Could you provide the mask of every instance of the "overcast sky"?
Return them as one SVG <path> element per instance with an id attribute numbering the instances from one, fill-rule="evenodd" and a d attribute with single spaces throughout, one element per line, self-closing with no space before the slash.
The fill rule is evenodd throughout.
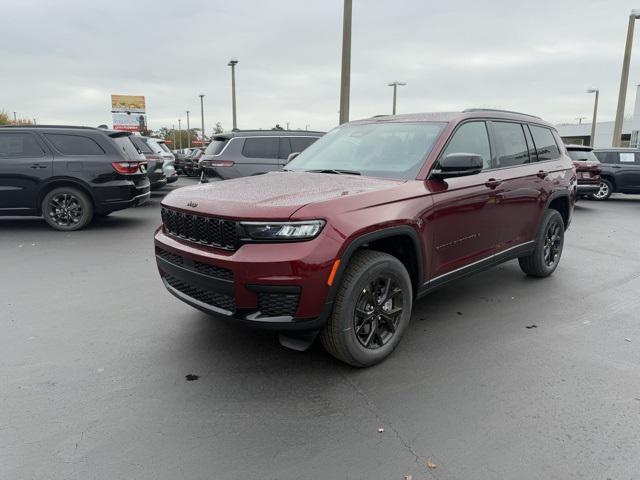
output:
<path id="1" fill-rule="evenodd" d="M 238 121 L 239 128 L 269 128 L 278 123 L 296 128 L 329 129 L 338 121 L 342 19 L 342 0 L 187 0 L 177 1 L 0 0 L 0 109 L 45 123 L 97 125 L 111 122 L 110 93 L 146 95 L 149 126 L 155 129 L 185 121 L 185 109 L 192 111 L 192 125 L 199 126 L 199 93 L 204 93 L 206 130 L 219 120 L 226 129 L 231 127 L 230 70 L 226 63 L 232 56 L 240 59 L 237 68 Z M 409 83 L 398 91 L 398 113 L 455 110 L 476 106 L 511 109 L 539 115 L 552 122 L 572 122 L 579 116 L 591 117 L 593 97 L 584 91 L 591 86 L 600 87 L 600 120 L 614 119 L 628 15 L 640 3 L 626 0 L 576 0 L 520 2 L 512 0 L 354 0 L 353 20 L 351 120 L 391 111 L 392 89 L 386 84 L 395 79 Z M 640 28 L 638 24 L 627 98 L 627 115 L 631 115 L 636 86 L 640 81 Z"/>

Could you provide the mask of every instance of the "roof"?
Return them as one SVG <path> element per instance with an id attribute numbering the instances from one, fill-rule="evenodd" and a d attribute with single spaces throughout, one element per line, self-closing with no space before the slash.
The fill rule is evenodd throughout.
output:
<path id="1" fill-rule="evenodd" d="M 486 109 L 468 109 L 461 112 L 440 112 L 416 113 L 397 115 L 380 115 L 356 121 L 356 122 L 369 123 L 372 121 L 377 122 L 458 122 L 464 120 L 476 118 L 491 119 L 512 120 L 522 122 L 535 123 L 554 128 L 553 125 L 537 117 L 532 115 L 504 110 Z"/>
<path id="2" fill-rule="evenodd" d="M 117 130 L 83 126 L 65 125 L 7 125 L 5 126 L 0 126 L 0 129 L 32 130 L 80 130 L 103 133 L 113 138 L 132 135 L 132 132 Z"/>
<path id="3" fill-rule="evenodd" d="M 218 134 L 214 134 L 213 137 L 232 138 L 236 137 L 257 136 L 314 136 L 314 137 L 323 135 L 327 132 L 302 130 L 233 130 L 235 131 L 225 132 Z"/>
<path id="4" fill-rule="evenodd" d="M 592 151 L 593 149 L 594 148 L 588 145 L 583 145 L 565 144 L 565 146 L 567 150 L 578 151 Z"/>

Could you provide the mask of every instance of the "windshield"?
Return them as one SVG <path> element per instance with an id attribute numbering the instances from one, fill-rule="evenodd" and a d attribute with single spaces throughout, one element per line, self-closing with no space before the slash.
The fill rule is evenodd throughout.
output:
<path id="1" fill-rule="evenodd" d="M 599 162 L 598 158 L 595 155 L 592 151 L 567 150 L 571 159 L 577 161 L 582 161 Z"/>
<path id="2" fill-rule="evenodd" d="M 298 171 L 325 170 L 356 172 L 363 175 L 386 178 L 407 179 L 414 179 L 422 166 L 425 158 L 431 150 L 445 124 L 429 122 L 413 123 L 389 123 L 348 124 L 332 130 L 306 149 L 287 165 L 286 170 Z"/>

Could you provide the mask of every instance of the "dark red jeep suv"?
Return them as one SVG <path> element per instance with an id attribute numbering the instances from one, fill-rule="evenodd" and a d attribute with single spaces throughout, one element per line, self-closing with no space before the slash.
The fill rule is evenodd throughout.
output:
<path id="1" fill-rule="evenodd" d="M 345 124 L 331 131 L 288 163 L 284 171 L 177 189 L 162 201 L 162 225 L 155 234 L 156 259 L 162 280 L 172 294 L 192 307 L 245 324 L 276 329 L 283 345 L 302 350 L 309 346 L 317 334 L 328 353 L 353 366 L 369 366 L 382 360 L 394 350 L 410 320 L 413 301 L 445 283 L 517 257 L 524 273 L 540 277 L 549 276 L 557 267 L 576 198 L 576 172 L 554 127 L 537 117 L 511 112 L 473 109 L 460 112 L 375 117 Z"/>

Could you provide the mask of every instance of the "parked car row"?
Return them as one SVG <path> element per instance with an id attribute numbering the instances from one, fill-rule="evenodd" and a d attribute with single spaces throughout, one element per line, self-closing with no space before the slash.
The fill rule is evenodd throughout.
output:
<path id="1" fill-rule="evenodd" d="M 634 194 L 640 193 L 640 150 L 631 148 L 604 148 L 594 149 L 588 146 L 578 145 L 567 145 L 566 147 L 574 163 L 578 177 L 578 194 L 594 200 L 608 200 L 613 193 Z"/>
<path id="2" fill-rule="evenodd" d="M 52 126 L 2 126 L 0 130 L 0 216 L 43 216 L 46 222 L 55 229 L 67 231 L 80 229 L 90 223 L 94 216 L 105 216 L 115 211 L 142 204 L 150 198 L 150 182 L 147 172 L 148 161 L 131 139 L 131 133 L 86 127 Z"/>

